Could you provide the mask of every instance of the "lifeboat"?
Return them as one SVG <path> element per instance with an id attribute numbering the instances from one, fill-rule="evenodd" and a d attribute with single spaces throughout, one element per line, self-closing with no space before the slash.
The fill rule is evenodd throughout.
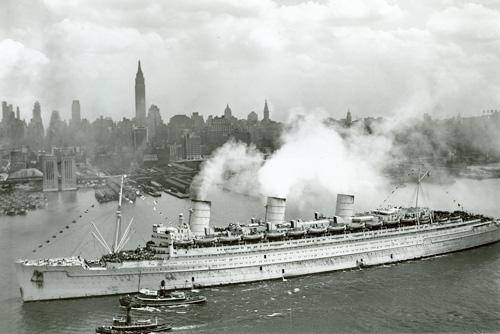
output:
<path id="1" fill-rule="evenodd" d="M 242 238 L 239 236 L 227 236 L 223 237 L 220 237 L 219 240 L 222 243 L 233 243 L 238 241 Z"/>
<path id="2" fill-rule="evenodd" d="M 299 238 L 304 236 L 306 232 L 305 230 L 292 230 L 287 232 L 287 236 L 291 238 Z"/>
<path id="3" fill-rule="evenodd" d="M 252 235 L 247 235 L 243 236 L 243 241 L 250 242 L 257 242 L 261 240 L 262 238 L 263 237 L 259 234 L 250 234 Z"/>
<path id="4" fill-rule="evenodd" d="M 307 232 L 310 235 L 322 235 L 327 232 L 327 228 L 309 228 Z"/>
<path id="5" fill-rule="evenodd" d="M 419 222 L 421 224 L 430 224 L 431 222 L 430 218 L 428 217 L 424 217 L 420 219 Z"/>
<path id="6" fill-rule="evenodd" d="M 393 227 L 397 227 L 399 225 L 399 221 L 397 220 L 387 220 L 389 221 L 385 221 L 384 220 L 383 225 L 389 228 Z"/>
<path id="7" fill-rule="evenodd" d="M 347 224 L 347 229 L 352 232 L 359 232 L 363 230 L 363 224 L 357 223 L 349 223 L 351 224 Z"/>
<path id="8" fill-rule="evenodd" d="M 329 226 L 327 229 L 328 232 L 334 234 L 341 234 L 345 232 L 345 225 L 341 225 L 337 226 Z"/>
<path id="9" fill-rule="evenodd" d="M 452 216 L 454 217 L 450 217 L 450 220 L 453 222 L 457 222 L 462 219 L 461 218 L 460 216 Z"/>
<path id="10" fill-rule="evenodd" d="M 174 241 L 174 246 L 177 247 L 188 247 L 192 245 L 193 245 L 193 240 L 189 239 L 191 240 L 178 240 Z"/>
<path id="11" fill-rule="evenodd" d="M 406 226 L 415 225 L 416 223 L 416 218 L 401 218 L 400 221 L 401 225 Z"/>
<path id="12" fill-rule="evenodd" d="M 436 222 L 441 223 L 447 222 L 448 220 L 448 218 L 443 217 L 445 218 L 440 218 L 436 220 Z"/>
<path id="13" fill-rule="evenodd" d="M 206 246 L 211 245 L 214 243 L 215 243 L 216 239 L 214 238 L 203 238 L 201 239 L 196 239 L 194 240 L 195 244 L 202 246 Z"/>
<path id="14" fill-rule="evenodd" d="M 373 230 L 377 230 L 381 228 L 382 227 L 382 223 L 380 222 L 366 222 L 365 225 L 368 229 Z"/>
<path id="15" fill-rule="evenodd" d="M 266 233 L 266 238 L 270 240 L 274 240 L 283 238 L 286 235 L 282 232 L 270 232 Z"/>

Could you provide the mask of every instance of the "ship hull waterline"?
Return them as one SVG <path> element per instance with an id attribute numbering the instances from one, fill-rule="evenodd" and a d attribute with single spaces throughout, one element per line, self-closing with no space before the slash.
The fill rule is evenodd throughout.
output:
<path id="1" fill-rule="evenodd" d="M 359 251 L 343 255 L 323 256 L 334 247 L 348 249 L 348 245 L 310 245 L 308 251 L 317 253 L 306 259 L 300 259 L 298 254 L 304 249 L 274 250 L 285 258 L 277 263 L 261 263 L 218 269 L 207 266 L 202 268 L 181 270 L 169 270 L 165 267 L 159 266 L 150 267 L 90 270 L 79 266 L 28 266 L 16 262 L 16 269 L 22 297 L 25 302 L 124 294 L 137 292 L 141 287 L 156 287 L 163 279 L 167 290 L 186 289 L 235 284 L 285 278 L 304 275 L 357 268 L 363 266 L 373 266 L 423 258 L 460 251 L 483 246 L 500 241 L 500 226 L 496 223 L 478 224 L 479 228 L 471 227 L 468 231 L 461 230 L 454 233 L 453 228 L 448 235 L 438 235 L 422 232 L 407 236 L 415 241 L 407 241 L 401 236 L 386 236 L 383 242 L 395 245 L 377 250 Z M 374 244 L 374 240 L 351 241 L 350 247 L 362 250 L 364 243 Z M 33 281 L 36 272 L 43 273 L 43 281 Z"/>

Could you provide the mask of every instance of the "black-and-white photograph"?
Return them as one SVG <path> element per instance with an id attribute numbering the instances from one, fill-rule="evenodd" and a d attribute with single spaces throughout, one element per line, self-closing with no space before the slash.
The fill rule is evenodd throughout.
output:
<path id="1" fill-rule="evenodd" d="M 379 0 L 86 0 L 2 0 L 0 4 L 0 271 L 0 321 L 2 333 L 33 334 L 102 333 L 116 334 L 177 333 L 496 333 L 500 331 L 500 77 L 500 3 L 490 0 L 433 0 L 411 1 Z"/>

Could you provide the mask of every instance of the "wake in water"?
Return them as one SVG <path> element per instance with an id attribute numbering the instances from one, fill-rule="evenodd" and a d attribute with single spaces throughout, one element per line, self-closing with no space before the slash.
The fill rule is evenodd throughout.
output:
<path id="1" fill-rule="evenodd" d="M 190 325 L 178 327 L 175 327 L 171 328 L 175 331 L 176 330 L 187 330 L 199 328 L 207 326 L 207 324 L 201 324 L 199 325 Z"/>
<path id="2" fill-rule="evenodd" d="M 273 317 L 283 315 L 283 313 L 273 313 L 269 315 L 266 316 L 270 317 Z"/>
<path id="3" fill-rule="evenodd" d="M 151 307 L 142 307 L 138 308 L 134 308 L 134 310 L 142 312 L 160 312 L 161 310 L 157 308 Z"/>

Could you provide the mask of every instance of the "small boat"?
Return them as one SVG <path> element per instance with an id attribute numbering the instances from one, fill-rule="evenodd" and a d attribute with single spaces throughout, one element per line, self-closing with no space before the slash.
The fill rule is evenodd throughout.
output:
<path id="1" fill-rule="evenodd" d="M 206 301 L 206 296 L 187 296 L 183 291 L 174 291 L 169 293 L 162 289 L 158 290 L 148 289 L 142 289 L 134 296 L 127 295 L 120 297 L 119 301 L 121 306 L 130 306 L 134 308 L 145 307 L 154 307 L 171 306 L 202 303 Z"/>
<path id="2" fill-rule="evenodd" d="M 239 241 L 241 239 L 240 236 L 223 236 L 225 237 L 220 237 L 219 240 L 222 243 L 233 243 Z"/>
<path id="3" fill-rule="evenodd" d="M 329 226 L 327 229 L 328 232 L 334 234 L 340 234 L 344 233 L 346 228 L 345 225 L 338 225 L 336 226 Z"/>
<path id="4" fill-rule="evenodd" d="M 401 218 L 400 221 L 401 225 L 406 226 L 415 225 L 416 223 L 416 218 Z"/>
<path id="5" fill-rule="evenodd" d="M 276 239 L 280 239 L 284 237 L 286 235 L 282 232 L 267 232 L 266 234 L 266 238 L 275 240 Z"/>
<path id="6" fill-rule="evenodd" d="M 327 228 L 309 228 L 307 231 L 308 234 L 311 235 L 321 235 L 327 232 Z"/>
<path id="7" fill-rule="evenodd" d="M 257 242 L 261 240 L 262 238 L 263 237 L 259 234 L 249 234 L 251 235 L 247 235 L 243 236 L 243 241 L 252 242 Z"/>
<path id="8" fill-rule="evenodd" d="M 177 247 L 188 247 L 193 245 L 193 240 L 191 239 L 187 240 L 178 240 L 174 241 L 174 246 Z"/>
<path id="9" fill-rule="evenodd" d="M 382 226 L 382 222 L 366 222 L 365 224 L 366 228 L 370 229 L 371 230 L 377 230 L 381 228 Z"/>
<path id="10" fill-rule="evenodd" d="M 194 241 L 196 245 L 204 246 L 209 245 L 211 245 L 216 242 L 216 238 L 201 238 L 199 239 L 195 239 Z"/>
<path id="11" fill-rule="evenodd" d="M 419 224 L 430 224 L 431 222 L 431 221 L 430 217 L 423 217 L 419 219 Z"/>
<path id="12" fill-rule="evenodd" d="M 363 230 L 363 224 L 361 223 L 351 223 L 347 224 L 347 229 L 352 232 L 358 232 Z"/>
<path id="13" fill-rule="evenodd" d="M 158 333 L 163 332 L 172 329 L 172 326 L 165 323 L 159 323 L 157 319 L 153 321 L 150 319 L 139 319 L 133 322 L 130 315 L 130 307 L 127 307 L 127 317 L 113 317 L 113 325 L 108 325 L 100 326 L 96 328 L 96 333 L 109 334 L 135 334 Z"/>
<path id="14" fill-rule="evenodd" d="M 389 221 L 385 221 L 384 220 L 383 225 L 389 228 L 392 227 L 397 227 L 399 225 L 399 221 L 397 220 L 387 220 Z"/>
<path id="15" fill-rule="evenodd" d="M 306 231 L 304 230 L 292 230 L 287 232 L 287 236 L 291 238 L 299 238 L 305 235 Z"/>

